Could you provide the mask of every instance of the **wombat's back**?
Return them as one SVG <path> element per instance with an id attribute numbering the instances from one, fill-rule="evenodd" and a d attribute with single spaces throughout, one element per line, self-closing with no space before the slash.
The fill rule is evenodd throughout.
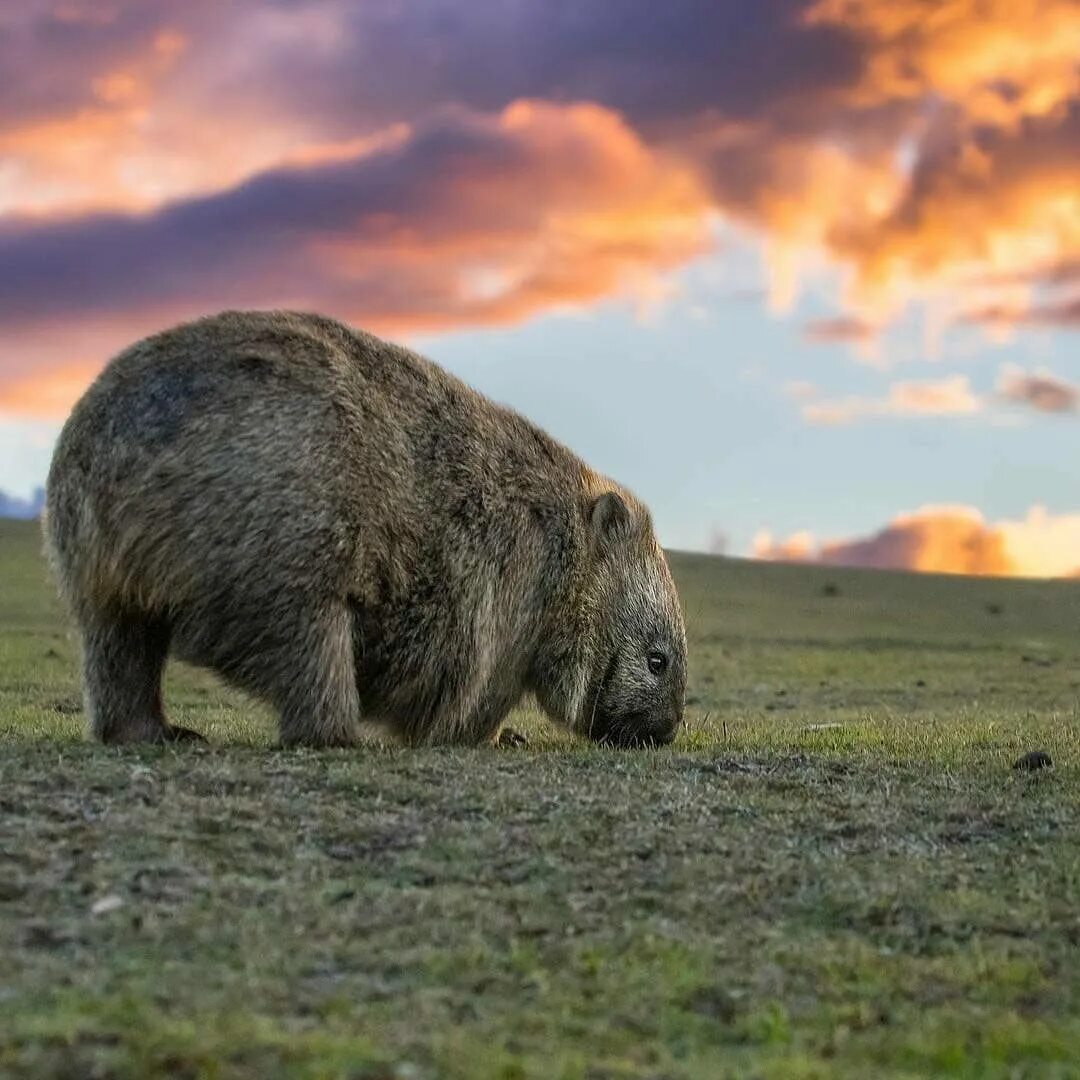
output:
<path id="1" fill-rule="evenodd" d="M 316 315 L 269 313 L 228 313 L 185 324 L 139 342 L 113 359 L 78 403 L 61 433 L 47 484 L 46 539 L 63 593 L 75 604 L 127 597 L 144 605 L 182 602 L 196 587 L 205 592 L 207 575 L 230 579 L 277 570 L 280 580 L 296 588 L 327 587 L 342 570 L 341 548 L 355 542 L 355 506 L 393 507 L 407 500 L 412 479 L 410 431 L 432 405 L 452 392 L 443 373 L 420 358 Z M 378 446 L 377 470 L 355 460 L 362 446 Z"/>
<path id="2" fill-rule="evenodd" d="M 333 418 L 326 394 L 303 389 L 302 368 L 285 376 L 264 360 L 266 345 L 248 319 L 225 316 L 180 327 L 140 342 L 113 359 L 75 407 L 60 435 L 47 482 L 46 537 L 63 591 L 75 606 L 126 596 L 148 604 L 156 591 L 175 597 L 193 560 L 205 566 L 225 555 L 231 565 L 243 548 L 245 535 L 273 517 L 275 528 L 288 522 L 281 518 L 309 486 L 290 484 L 289 452 L 319 452 L 312 431 Z"/>

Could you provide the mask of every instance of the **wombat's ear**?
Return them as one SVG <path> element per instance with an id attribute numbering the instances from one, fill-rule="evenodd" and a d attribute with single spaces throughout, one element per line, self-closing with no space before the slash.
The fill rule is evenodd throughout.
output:
<path id="1" fill-rule="evenodd" d="M 625 502 L 617 493 L 608 491 L 597 497 L 592 503 L 589 510 L 589 520 L 594 536 L 599 540 L 605 542 L 628 537 L 632 531 L 632 522 L 631 513 Z"/>

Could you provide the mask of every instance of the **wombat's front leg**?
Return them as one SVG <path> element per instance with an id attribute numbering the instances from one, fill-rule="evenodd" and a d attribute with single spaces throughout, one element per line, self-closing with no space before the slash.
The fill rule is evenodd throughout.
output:
<path id="1" fill-rule="evenodd" d="M 501 749 L 514 748 L 524 748 L 529 746 L 529 739 L 511 727 L 502 726 L 492 741 L 494 746 Z"/>

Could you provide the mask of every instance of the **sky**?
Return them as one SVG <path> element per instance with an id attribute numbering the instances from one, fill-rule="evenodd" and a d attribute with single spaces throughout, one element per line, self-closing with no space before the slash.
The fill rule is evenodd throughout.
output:
<path id="1" fill-rule="evenodd" d="M 225 307 L 316 309 L 416 348 L 497 400 L 517 408 L 647 501 L 666 546 L 757 557 L 985 574 L 1063 577 L 1080 571 L 1080 12 L 1076 0 L 628 0 L 303 0 L 164 3 L 141 0 L 0 0 L 0 511 L 31 507 L 66 412 L 111 355 L 143 334 Z"/>

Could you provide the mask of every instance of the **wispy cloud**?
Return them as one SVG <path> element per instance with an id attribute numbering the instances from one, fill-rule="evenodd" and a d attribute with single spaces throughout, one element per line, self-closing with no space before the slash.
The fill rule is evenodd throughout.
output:
<path id="1" fill-rule="evenodd" d="M 996 327 L 1032 326 L 1039 327 L 1080 329 L 1080 295 L 1063 297 L 1050 302 L 1015 305 L 997 304 L 965 312 L 961 317 L 964 322 L 985 324 Z"/>
<path id="2" fill-rule="evenodd" d="M 861 419 L 887 417 L 945 417 L 968 416 L 983 409 L 983 400 L 974 393 L 966 376 L 957 375 L 938 380 L 898 382 L 889 387 L 887 396 L 880 398 L 851 396 L 833 400 L 810 399 L 803 402 L 801 410 L 804 418 L 809 423 L 821 425 L 837 425 L 848 424 Z"/>
<path id="3" fill-rule="evenodd" d="M 884 397 L 874 397 L 851 395 L 838 398 L 822 397 L 818 387 L 807 381 L 788 383 L 784 392 L 799 403 L 802 418 L 813 425 L 838 426 L 876 418 L 962 418 L 984 413 L 990 419 L 1004 420 L 1000 406 L 1017 406 L 1045 414 L 1072 415 L 1080 413 L 1080 387 L 1047 371 L 1029 372 L 1015 365 L 1003 365 L 993 393 L 980 393 L 973 389 L 968 375 L 953 375 L 935 380 L 898 381 L 889 386 Z"/>
<path id="4" fill-rule="evenodd" d="M 812 320 L 804 325 L 804 336 L 807 341 L 814 343 L 866 343 L 872 341 L 879 332 L 879 328 L 864 320 L 848 316 L 841 316 L 832 318 Z"/>

